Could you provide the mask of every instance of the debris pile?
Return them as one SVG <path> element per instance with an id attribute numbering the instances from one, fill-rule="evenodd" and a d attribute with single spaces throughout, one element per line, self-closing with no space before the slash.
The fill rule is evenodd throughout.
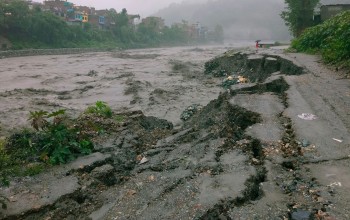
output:
<path id="1" fill-rule="evenodd" d="M 181 117 L 180 115 L 181 120 L 186 121 L 191 117 L 198 111 L 202 108 L 202 106 L 198 104 L 194 104 L 188 107 L 182 112 Z"/>
<path id="2" fill-rule="evenodd" d="M 230 88 L 231 84 L 232 85 L 243 83 L 248 83 L 249 81 L 248 79 L 243 76 L 237 75 L 239 76 L 231 75 L 224 79 L 221 85 L 222 87 L 226 89 Z"/>

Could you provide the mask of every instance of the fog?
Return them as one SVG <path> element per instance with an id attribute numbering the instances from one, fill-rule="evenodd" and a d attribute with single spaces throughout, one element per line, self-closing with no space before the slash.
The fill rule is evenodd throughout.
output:
<path id="1" fill-rule="evenodd" d="M 84 5 L 101 9 L 107 9 L 114 8 L 119 12 L 125 7 L 129 14 L 138 14 L 143 18 L 152 15 L 159 16 L 165 19 L 167 25 L 184 20 L 194 23 L 198 22 L 210 28 L 220 23 L 224 28 L 226 40 L 252 40 L 257 39 L 281 41 L 285 41 L 290 39 L 290 33 L 279 15 L 284 8 L 284 0 L 267 0 L 263 1 L 251 0 L 164 0 L 101 0 L 67 0 L 77 5 Z M 44 0 L 33 0 L 42 2 Z"/>
<path id="2" fill-rule="evenodd" d="M 167 24 L 170 24 L 176 22 L 181 22 L 182 19 L 189 21 L 191 23 L 199 22 L 203 25 L 206 25 L 212 27 L 218 24 L 223 25 L 225 32 L 225 36 L 227 40 L 252 40 L 257 39 L 283 41 L 290 40 L 290 34 L 288 29 L 279 15 L 285 6 L 282 0 L 267 0 L 263 1 L 249 0 L 211 0 L 207 1 L 193 2 L 173 3 L 168 7 L 158 11 L 155 15 L 162 17 L 166 20 Z"/>
<path id="3" fill-rule="evenodd" d="M 68 0 L 68 2 L 71 2 L 77 5 L 82 5 L 91 7 L 95 7 L 97 9 L 107 9 L 114 8 L 118 11 L 120 11 L 124 8 L 126 8 L 129 14 L 139 14 L 143 17 L 149 16 L 150 15 L 163 8 L 168 6 L 173 3 L 179 3 L 185 1 L 183 0 L 97 0 Z M 42 2 L 45 0 L 32 0 L 38 2 Z M 202 0 L 203 3 L 206 0 Z"/>

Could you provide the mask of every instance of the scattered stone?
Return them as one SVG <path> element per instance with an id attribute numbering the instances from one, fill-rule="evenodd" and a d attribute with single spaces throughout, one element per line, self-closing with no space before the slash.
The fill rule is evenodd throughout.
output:
<path id="1" fill-rule="evenodd" d="M 152 175 L 148 177 L 148 181 L 151 182 L 155 181 L 155 179 L 156 179 L 154 175 Z"/>
<path id="2" fill-rule="evenodd" d="M 302 142 L 301 142 L 303 147 L 307 147 L 311 144 L 310 143 L 308 140 L 304 139 L 303 138 Z"/>
<path id="3" fill-rule="evenodd" d="M 253 157 L 252 162 L 254 165 L 259 165 L 260 164 L 260 160 L 259 160 L 255 158 L 254 159 Z"/>
<path id="4" fill-rule="evenodd" d="M 137 193 L 136 190 L 128 190 L 126 194 L 128 197 L 129 197 L 136 194 Z"/>
<path id="5" fill-rule="evenodd" d="M 201 105 L 198 104 L 194 104 L 190 106 L 185 109 L 182 113 L 180 117 L 181 120 L 186 121 L 190 118 L 197 112 L 202 108 Z"/>
<path id="6" fill-rule="evenodd" d="M 311 220 L 312 214 L 311 212 L 303 210 L 298 210 L 294 212 L 292 212 L 291 217 L 292 220 Z"/>
<path id="7" fill-rule="evenodd" d="M 92 77 L 97 76 L 97 71 L 93 70 L 90 70 L 88 74 L 86 75 Z"/>

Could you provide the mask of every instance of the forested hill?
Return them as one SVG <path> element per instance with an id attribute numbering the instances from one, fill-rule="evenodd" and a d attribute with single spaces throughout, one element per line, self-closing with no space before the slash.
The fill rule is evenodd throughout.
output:
<path id="1" fill-rule="evenodd" d="M 284 2 L 280 0 L 267 0 L 263 1 L 249 0 L 219 0 L 203 1 L 193 0 L 191 1 L 185 1 L 180 4 L 173 4 L 155 14 L 157 16 L 163 17 L 168 23 L 179 22 L 183 19 L 192 22 L 198 22 L 207 24 L 212 26 L 219 24 L 223 26 L 225 31 L 225 37 L 235 40 L 251 40 L 258 39 L 281 40 L 290 39 L 290 34 L 288 30 L 280 16 L 281 11 L 284 9 Z M 181 18 L 177 17 L 180 12 Z"/>
<path id="2" fill-rule="evenodd" d="M 101 27 L 87 21 L 80 21 L 75 19 L 72 24 L 66 17 L 58 17 L 51 11 L 44 10 L 39 6 L 31 8 L 28 6 L 28 2 L 19 0 L 0 0 L 0 37 L 1 49 L 9 49 L 1 39 L 6 39 L 10 40 L 13 49 L 38 48 L 73 48 L 77 47 L 112 48 L 132 48 L 188 45 L 194 43 L 222 42 L 223 31 L 221 27 L 214 34 L 203 35 L 195 37 L 189 33 L 189 24 L 165 26 L 155 18 L 149 18 L 148 22 L 143 22 L 136 26 L 130 20 L 130 16 L 124 8 L 120 13 L 113 9 L 106 10 L 104 15 L 108 21 L 108 27 Z"/>

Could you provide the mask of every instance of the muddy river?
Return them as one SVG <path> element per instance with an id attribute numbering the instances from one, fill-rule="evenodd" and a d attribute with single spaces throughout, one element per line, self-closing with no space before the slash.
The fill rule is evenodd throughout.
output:
<path id="1" fill-rule="evenodd" d="M 87 53 L 74 55 L 55 55 L 9 58 L 0 60 L 0 125 L 2 134 L 7 134 L 9 130 L 28 126 L 27 120 L 29 111 L 46 110 L 51 110 L 63 108 L 69 110 L 70 114 L 78 114 L 88 106 L 100 100 L 108 103 L 113 109 L 134 110 L 141 110 L 147 115 L 151 115 L 169 120 L 176 125 L 181 124 L 180 115 L 184 108 L 194 103 L 205 105 L 217 96 L 220 90 L 215 81 L 208 79 L 203 83 L 198 80 L 203 77 L 204 62 L 226 51 L 229 47 L 221 46 L 210 46 L 206 47 L 189 47 L 131 50 L 116 52 Z"/>

